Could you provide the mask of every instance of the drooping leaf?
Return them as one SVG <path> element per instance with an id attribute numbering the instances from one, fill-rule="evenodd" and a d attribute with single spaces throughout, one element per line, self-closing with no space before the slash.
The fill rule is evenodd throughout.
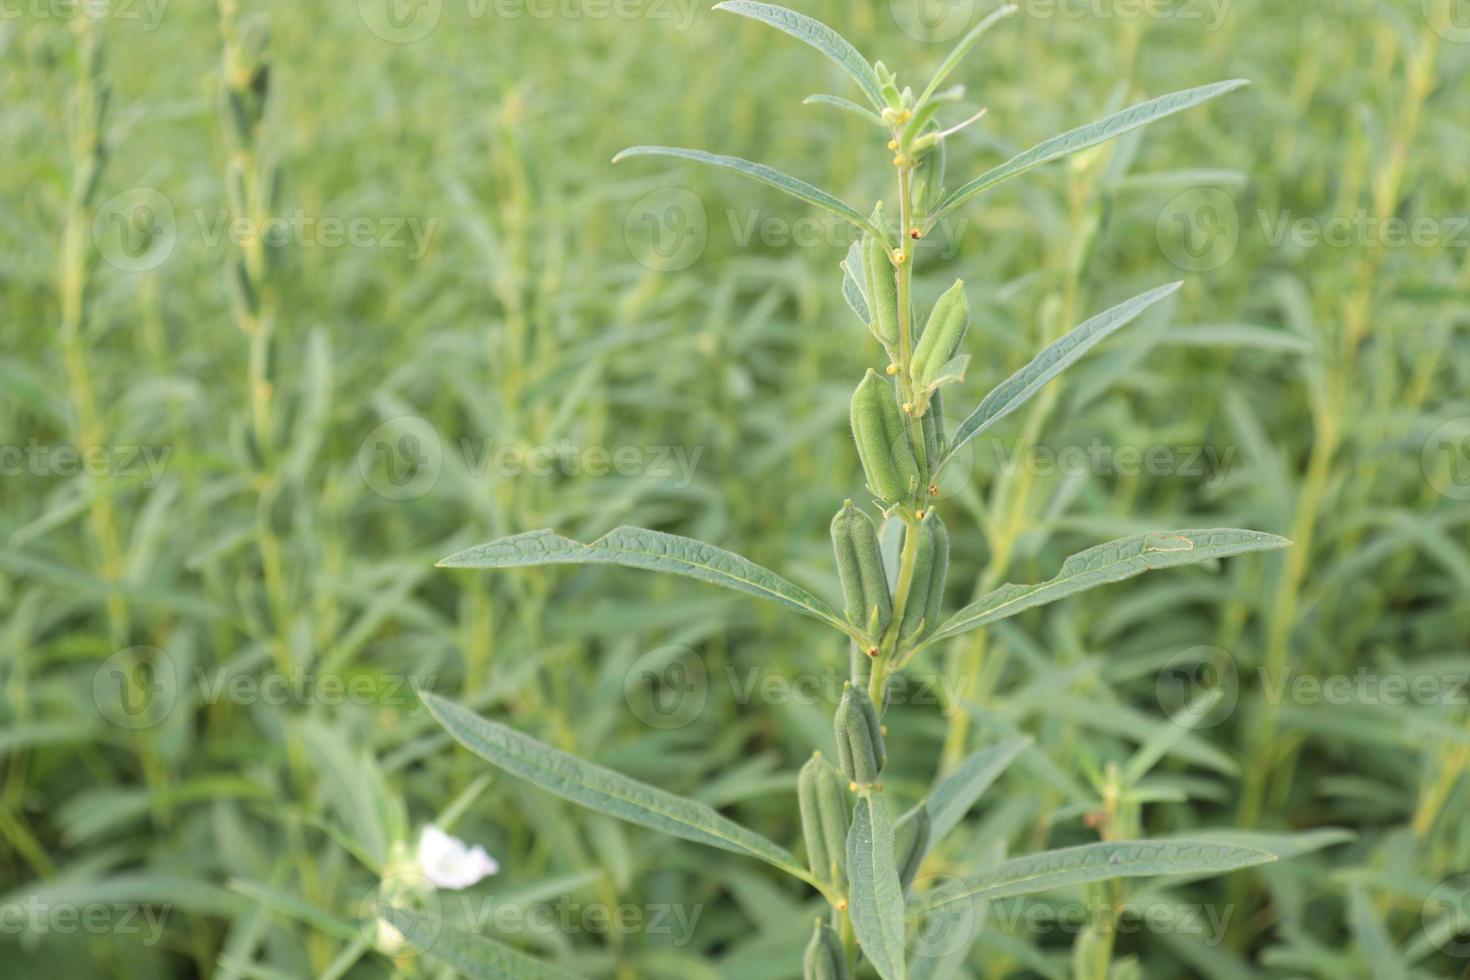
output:
<path id="1" fill-rule="evenodd" d="M 862 262 L 862 244 L 854 241 L 840 266 L 843 272 L 843 296 L 850 307 L 866 326 L 871 326 L 871 313 L 867 301 L 864 286 L 864 274 Z"/>
<path id="2" fill-rule="evenodd" d="M 788 851 L 766 838 L 723 817 L 705 804 L 675 795 L 552 748 L 505 725 L 489 721 L 460 706 L 428 692 L 419 694 L 431 713 L 457 741 L 481 757 L 508 772 L 578 805 L 680 838 L 763 860 L 806 881 L 808 876 Z"/>
<path id="3" fill-rule="evenodd" d="M 856 634 L 823 600 L 771 571 L 736 554 L 693 539 L 624 525 L 588 544 L 571 540 L 547 529 L 502 538 L 446 557 L 438 563 L 441 567 L 464 568 L 504 568 L 554 564 L 611 564 L 685 576 L 766 599 L 830 624 L 851 637 Z"/>
<path id="4" fill-rule="evenodd" d="M 1219 874 L 1276 860 L 1276 856 L 1266 851 L 1188 840 L 1103 842 L 1050 851 L 1011 860 L 968 876 L 910 901 L 910 913 L 930 914 L 957 903 L 1026 895 L 1061 887 L 1113 879 L 1162 875 Z"/>
<path id="5" fill-rule="evenodd" d="M 634 156 L 664 156 L 690 160 L 730 170 L 771 186 L 808 203 L 823 208 L 860 227 L 885 237 L 868 219 L 840 199 L 806 182 L 770 167 L 740 158 L 691 149 L 659 146 L 635 146 L 619 152 L 613 159 L 613 164 Z"/>
<path id="6" fill-rule="evenodd" d="M 925 106 L 945 79 L 960 63 L 980 39 L 999 21 L 1017 12 L 1018 6 L 1007 4 L 994 11 L 968 32 L 956 45 L 941 64 L 917 101 L 918 106 Z"/>
<path id="7" fill-rule="evenodd" d="M 445 924 L 439 916 L 385 905 L 377 914 L 397 929 L 414 949 L 450 967 L 471 980 L 580 980 L 579 975 L 531 957 L 504 943 Z"/>
<path id="8" fill-rule="evenodd" d="M 836 96 L 825 94 L 813 94 L 803 99 L 803 104 L 810 105 L 819 104 L 828 105 L 857 116 L 865 121 L 881 127 L 885 126 L 880 116 L 869 109 L 850 100 Z"/>
<path id="9" fill-rule="evenodd" d="M 1247 85 L 1249 80 L 1233 79 L 1178 92 L 1152 99 L 1045 141 L 974 179 L 949 195 L 929 218 L 930 227 L 946 214 L 993 186 L 1044 164 L 1107 141 Z"/>
<path id="10" fill-rule="evenodd" d="M 1032 361 L 986 395 L 973 413 L 958 426 L 951 440 L 951 447 L 940 467 L 947 464 L 957 451 L 1029 400 L 1047 383 L 1116 331 L 1134 320 L 1146 310 L 1174 293 L 1183 285 L 1182 281 L 1157 288 L 1115 306 L 1078 326 L 1040 352 Z"/>
<path id="11" fill-rule="evenodd" d="M 1067 558 L 1056 578 L 1033 585 L 1006 584 L 962 609 L 941 626 L 923 646 L 961 634 L 1014 615 L 1022 611 L 1059 600 L 1100 585 L 1120 581 L 1148 571 L 1186 565 L 1253 552 L 1275 550 L 1291 544 L 1287 539 L 1264 532 L 1226 528 L 1222 529 L 1191 529 L 1141 534 L 1099 545 Z"/>
<path id="12" fill-rule="evenodd" d="M 1021 753 L 1033 743 L 1031 737 L 1013 737 L 975 753 L 968 757 L 940 781 L 930 793 L 927 802 L 931 818 L 931 846 L 948 834 L 974 805 L 988 788 Z"/>
<path id="13" fill-rule="evenodd" d="M 725 0 L 713 7 L 753 19 L 778 29 L 818 50 L 839 66 L 861 87 L 875 108 L 881 109 L 885 105 L 877 75 L 873 67 L 857 50 L 854 46 L 830 27 L 810 17 L 777 5 L 749 0 Z"/>
<path id="14" fill-rule="evenodd" d="M 895 862 L 895 840 L 893 827 L 883 799 L 877 793 L 867 792 L 857 798 L 847 841 L 850 915 L 854 933 L 864 954 L 884 980 L 905 980 L 905 907 L 902 888 Z"/>

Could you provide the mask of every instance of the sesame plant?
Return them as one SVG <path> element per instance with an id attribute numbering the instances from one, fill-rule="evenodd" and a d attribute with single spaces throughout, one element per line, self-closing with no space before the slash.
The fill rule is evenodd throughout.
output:
<path id="1" fill-rule="evenodd" d="M 1066 334 L 988 394 L 952 433 L 944 430 L 943 389 L 964 379 L 971 362 L 971 310 L 963 282 L 957 282 L 920 318 L 913 295 L 915 245 L 945 217 L 1004 181 L 1239 88 L 1245 81 L 1225 81 L 1152 99 L 1042 143 L 952 190 L 946 191 L 947 141 L 985 113 L 947 124 L 965 90 L 943 87 L 950 73 L 1013 7 L 1002 8 L 964 36 L 917 95 L 881 62 L 871 63 L 830 27 L 785 8 L 749 0 L 728 0 L 717 8 L 768 24 L 823 52 L 856 83 L 867 104 L 828 94 L 810 98 L 865 119 L 890 153 L 893 196 L 864 213 L 824 190 L 759 163 L 694 149 L 637 145 L 615 157 L 665 156 L 714 165 L 765 183 L 850 222 L 860 234 L 841 264 L 843 297 L 874 339 L 873 362 L 851 398 L 851 431 L 866 480 L 866 497 L 842 503 L 830 527 L 841 600 L 837 606 L 777 573 L 714 544 L 649 529 L 621 526 L 586 544 L 545 529 L 517 534 L 457 553 L 441 562 L 446 567 L 488 569 L 560 564 L 617 565 L 689 577 L 750 595 L 823 622 L 850 641 L 850 673 L 834 716 L 835 759 L 816 753 L 799 771 L 796 796 L 806 858 L 699 803 L 567 754 L 432 694 L 422 695 L 434 716 L 461 744 L 510 774 L 587 808 L 668 834 L 763 861 L 824 898 L 829 912 L 816 920 L 803 960 L 807 980 L 833 980 L 870 970 L 886 980 L 943 975 L 965 958 L 969 917 L 986 900 L 1081 884 L 1115 907 L 1121 879 L 1160 875 L 1207 876 L 1275 859 L 1263 850 L 1188 839 L 1140 840 L 1134 786 L 1168 746 L 1146 744 L 1123 772 L 1108 773 L 1123 801 L 1095 843 L 986 863 L 925 889 L 914 887 L 926 857 L 1007 765 L 1029 747 L 1022 737 L 984 746 L 937 779 L 930 794 L 901 811 L 884 788 L 887 693 L 895 676 L 938 644 L 1033 608 L 1145 572 L 1279 548 L 1288 542 L 1272 534 L 1228 528 L 1158 531 L 1111 541 L 1076 554 L 1048 581 L 1003 586 L 948 615 L 944 612 L 950 546 L 937 483 L 957 452 L 1011 413 L 1104 339 L 1174 293 L 1181 283 L 1161 286 L 1102 312 Z M 412 911 L 386 907 L 382 914 L 409 939 L 475 976 L 502 976 L 509 951 L 486 939 L 457 934 L 449 943 Z M 1080 933 L 1074 951 L 1075 973 L 1092 979 L 1113 975 L 1112 932 L 1106 921 Z"/>

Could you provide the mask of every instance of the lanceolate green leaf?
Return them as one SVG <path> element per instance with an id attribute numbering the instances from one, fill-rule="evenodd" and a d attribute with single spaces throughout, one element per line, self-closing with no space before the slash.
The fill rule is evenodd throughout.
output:
<path id="1" fill-rule="evenodd" d="M 1193 564 L 1247 553 L 1279 549 L 1290 544 L 1287 539 L 1264 532 L 1235 529 L 1194 529 L 1142 534 L 1099 545 L 1067 558 L 1056 578 L 1034 585 L 1006 584 L 951 616 L 924 645 L 944 640 L 1009 617 L 1027 609 L 1047 604 L 1104 584 L 1120 581 L 1147 571 Z"/>
<path id="2" fill-rule="evenodd" d="M 1126 301 L 1081 324 L 1040 352 L 1032 361 L 990 392 L 970 416 L 957 427 L 941 468 L 953 458 L 956 451 L 1018 408 L 1038 392 L 1043 386 L 1081 358 L 1100 342 L 1141 315 L 1144 311 L 1176 292 L 1182 285 L 1182 281 L 1157 288 Z"/>
<path id="3" fill-rule="evenodd" d="M 715 5 L 713 9 L 726 11 L 757 20 L 784 32 L 819 50 L 852 77 L 875 107 L 881 109 L 884 104 L 877 75 L 873 67 L 857 50 L 854 46 L 830 27 L 807 16 L 777 5 L 747 0 L 726 0 Z"/>
<path id="4" fill-rule="evenodd" d="M 735 554 L 697 540 L 624 525 L 586 545 L 547 530 L 528 532 L 496 540 L 455 554 L 438 562 L 441 567 L 468 568 L 504 568 L 554 564 L 611 564 L 685 576 L 763 598 L 828 623 L 850 636 L 859 637 L 824 601 L 773 572 Z"/>
<path id="5" fill-rule="evenodd" d="M 947 197 L 929 218 L 930 226 L 952 210 L 999 183 L 1044 164 L 1107 141 L 1249 84 L 1246 79 L 1234 79 L 1165 95 L 1136 105 L 1100 120 L 1047 140 L 985 173 L 959 188 Z"/>
<path id="6" fill-rule="evenodd" d="M 953 829 L 995 780 L 1034 741 L 1029 737 L 1014 737 L 971 755 L 939 782 L 930 794 L 927 801 L 931 819 L 931 846 L 939 841 Z"/>
<path id="7" fill-rule="evenodd" d="M 865 792 L 857 798 L 847 842 L 850 916 L 854 933 L 864 953 L 884 980 L 905 980 L 905 907 L 902 888 L 895 862 L 895 841 L 893 827 L 883 799 L 877 793 Z"/>
<path id="8" fill-rule="evenodd" d="M 674 836 L 762 860 L 807 881 L 809 877 L 790 853 L 772 841 L 725 818 L 703 803 L 677 796 L 560 751 L 500 723 L 489 721 L 462 707 L 424 691 L 420 695 L 429 710 L 457 741 L 494 765 L 537 786 L 581 806 Z"/>
<path id="9" fill-rule="evenodd" d="M 1188 840 L 1104 842 L 1051 851 L 1007 861 L 910 901 L 909 912 L 928 915 L 958 903 L 1025 895 L 1062 887 L 1112 879 L 1161 875 L 1195 875 L 1223 873 L 1276 860 L 1276 855 L 1261 850 Z"/>
<path id="10" fill-rule="evenodd" d="M 816 104 L 828 105 L 858 116 L 866 121 L 881 127 L 885 126 L 880 116 L 869 109 L 847 99 L 826 94 L 813 94 L 803 100 L 803 104 L 811 105 Z"/>
<path id="11" fill-rule="evenodd" d="M 963 37 L 942 63 L 918 100 L 918 105 L 924 106 L 938 89 L 948 75 L 955 69 L 974 46 L 995 23 L 1015 13 L 1019 9 L 1014 5 L 1007 4 L 998 9 L 985 18 Z"/>
<path id="12" fill-rule="evenodd" d="M 774 187 L 808 203 L 825 209 L 860 227 L 873 232 L 886 240 L 886 236 L 865 217 L 840 199 L 799 179 L 767 166 L 735 157 L 684 148 L 656 146 L 635 146 L 622 151 L 613 158 L 614 163 L 636 156 L 664 156 L 685 159 L 727 169 Z"/>
<path id="13" fill-rule="evenodd" d="M 446 965 L 472 980 L 581 980 L 579 975 L 533 958 L 501 942 L 444 924 L 439 916 L 384 905 L 377 914 L 399 931 L 413 948 Z"/>
<path id="14" fill-rule="evenodd" d="M 849 306 L 867 327 L 871 324 L 871 312 L 868 305 L 863 284 L 862 245 L 858 242 L 854 242 L 841 265 L 843 276 L 843 295 Z"/>

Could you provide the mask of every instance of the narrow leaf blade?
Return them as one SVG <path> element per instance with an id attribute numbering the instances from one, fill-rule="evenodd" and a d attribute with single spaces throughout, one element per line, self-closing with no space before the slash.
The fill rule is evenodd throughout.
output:
<path id="1" fill-rule="evenodd" d="M 684 576 L 759 597 L 823 621 L 852 636 L 852 630 L 823 600 L 771 571 L 729 551 L 693 539 L 624 525 L 586 545 L 544 529 L 507 537 L 462 551 L 440 561 L 440 567 L 467 568 L 504 568 L 554 564 L 610 564 Z"/>
<path id="2" fill-rule="evenodd" d="M 713 9 L 723 10 L 765 23 L 815 48 L 835 63 L 859 85 L 875 108 L 881 108 L 884 104 L 876 71 L 852 44 L 830 27 L 810 17 L 777 5 L 749 0 L 726 0 L 715 5 Z"/>
<path id="3" fill-rule="evenodd" d="M 884 802 L 876 793 L 867 792 L 857 798 L 847 841 L 850 913 L 854 933 L 864 953 L 884 980 L 905 980 L 905 907 L 902 888 L 895 861 L 895 840 L 893 827 Z"/>
<path id="4" fill-rule="evenodd" d="M 942 63 L 918 100 L 918 105 L 922 106 L 926 104 L 946 78 L 961 62 L 980 39 L 999 21 L 1017 12 L 1018 6 L 1008 4 L 998 9 L 985 18 L 958 42 Z"/>
<path id="5" fill-rule="evenodd" d="M 439 916 L 384 905 L 378 911 L 379 917 L 391 924 L 418 951 L 450 967 L 471 980 L 581 980 L 578 975 L 526 955 L 500 941 L 445 925 Z"/>
<path id="6" fill-rule="evenodd" d="M 827 105 L 857 116 L 865 121 L 881 127 L 885 126 L 880 116 L 869 109 L 850 100 L 836 96 L 825 94 L 813 94 L 803 100 L 803 104 L 812 105 L 818 104 Z"/>
<path id="7" fill-rule="evenodd" d="M 1086 321 L 1041 351 L 1032 361 L 990 392 L 956 430 L 941 468 L 950 461 L 958 450 L 1014 411 L 1036 394 L 1044 385 L 1064 371 L 1110 335 L 1135 320 L 1145 311 L 1177 291 L 1183 285 L 1182 281 L 1162 286 L 1121 303 Z"/>
<path id="8" fill-rule="evenodd" d="M 547 791 L 589 809 L 680 838 L 759 859 L 805 879 L 790 852 L 762 836 L 729 820 L 702 803 L 675 795 L 552 748 L 505 725 L 489 721 L 460 706 L 426 691 L 420 695 L 430 712 L 457 741 L 492 764 Z"/>
<path id="9" fill-rule="evenodd" d="M 1291 544 L 1287 539 L 1264 532 L 1229 528 L 1221 529 L 1192 529 L 1141 534 L 1099 545 L 1067 558 L 1056 578 L 1034 585 L 1006 584 L 957 612 L 925 644 L 947 639 L 1009 617 L 1027 609 L 1047 604 L 1104 584 L 1121 581 L 1148 571 L 1176 567 L 1254 552 L 1275 550 Z"/>
<path id="10" fill-rule="evenodd" d="M 960 187 L 944 200 L 929 219 L 931 225 L 949 212 L 997 184 L 1044 164 L 1102 143 L 1250 84 L 1247 79 L 1234 79 L 1169 94 L 1138 104 L 1097 121 L 1044 141 Z"/>
<path id="11" fill-rule="evenodd" d="M 1113 879 L 1162 875 L 1194 875 L 1223 873 L 1276 860 L 1276 855 L 1261 850 L 1189 840 L 1104 842 L 1056 850 L 1010 860 L 971 875 L 910 902 L 910 912 L 929 915 L 954 904 L 1025 895 L 1061 887 Z"/>
<path id="12" fill-rule="evenodd" d="M 1021 753 L 1033 743 L 1029 736 L 1011 738 L 970 755 L 937 784 L 927 799 L 931 820 L 931 846 L 945 837 L 960 821 L 990 786 Z"/>

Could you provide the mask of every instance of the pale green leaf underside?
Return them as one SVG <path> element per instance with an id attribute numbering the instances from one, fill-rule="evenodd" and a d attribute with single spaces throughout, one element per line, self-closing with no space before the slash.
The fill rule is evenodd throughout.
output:
<path id="1" fill-rule="evenodd" d="M 1248 553 L 1279 549 L 1291 543 L 1286 539 L 1266 532 L 1228 529 L 1194 529 L 1145 533 L 1099 545 L 1067 558 L 1055 579 L 1032 585 L 1006 584 L 957 612 L 923 645 L 938 642 L 1006 618 L 1036 606 L 1047 604 L 1104 584 L 1120 581 L 1148 571 L 1181 566 Z"/>
<path id="2" fill-rule="evenodd" d="M 927 798 L 931 821 L 931 846 L 944 838 L 959 822 L 989 787 L 1020 754 L 1033 743 L 1031 737 L 1014 737 L 971 755 L 940 781 Z"/>
<path id="3" fill-rule="evenodd" d="M 860 227 L 885 237 L 868 219 L 840 199 L 806 182 L 770 167 L 740 158 L 685 148 L 658 146 L 635 146 L 619 152 L 613 159 L 614 163 L 636 156 L 662 156 L 685 159 L 727 169 L 778 189 L 810 204 L 823 208 Z"/>
<path id="4" fill-rule="evenodd" d="M 501 942 L 445 925 L 439 916 L 386 906 L 378 910 L 378 914 L 396 928 L 415 949 L 448 966 L 472 980 L 583 980 L 579 975 L 533 958 Z"/>
<path id="5" fill-rule="evenodd" d="M 586 545 L 547 530 L 532 531 L 500 539 L 459 552 L 437 563 L 443 567 L 468 568 L 504 568 L 556 564 L 609 564 L 685 576 L 766 599 L 830 624 L 850 636 L 854 632 L 824 601 L 775 573 L 736 554 L 693 539 L 624 525 Z"/>
<path id="6" fill-rule="evenodd" d="M 862 89 L 875 108 L 881 108 L 884 104 L 876 71 L 854 46 L 834 30 L 817 20 L 777 5 L 746 0 L 726 0 L 715 5 L 713 9 L 723 10 L 756 20 L 778 29 L 818 50 L 844 70 Z"/>
<path id="7" fill-rule="evenodd" d="M 864 953 L 884 980 L 905 980 L 905 906 L 902 888 L 896 867 L 894 830 L 882 798 L 871 792 L 857 797 L 847 840 L 850 917 L 854 933 Z"/>
<path id="8" fill-rule="evenodd" d="M 957 451 L 1029 400 L 1046 384 L 1076 362 L 1110 335 L 1133 321 L 1149 308 L 1176 292 L 1183 285 L 1182 281 L 1157 288 L 1128 300 L 1084 322 L 1044 349 L 1030 362 L 986 395 L 974 411 L 955 429 L 948 452 L 940 464 L 940 470 L 952 459 Z"/>
<path id="9" fill-rule="evenodd" d="M 545 790 L 586 808 L 677 837 L 762 860 L 806 880 L 792 855 L 774 842 L 725 818 L 706 805 L 670 793 L 560 751 L 500 723 L 489 721 L 458 705 L 424 691 L 420 695 L 431 713 L 457 741 L 492 764 Z"/>
<path id="10" fill-rule="evenodd" d="M 1044 164 L 1102 143 L 1249 84 L 1246 79 L 1234 79 L 1173 93 L 1141 103 L 1097 121 L 1044 141 L 962 186 L 948 196 L 929 218 L 930 227 L 947 213 L 997 184 Z"/>
<path id="11" fill-rule="evenodd" d="M 825 94 L 813 94 L 803 100 L 803 104 L 812 105 L 816 104 L 827 105 L 857 116 L 866 121 L 881 127 L 885 126 L 880 116 L 869 109 L 850 100 L 836 96 Z"/>
<path id="12" fill-rule="evenodd" d="M 1261 850 L 1188 840 L 1104 842 L 1057 850 L 1006 861 L 994 867 L 973 874 L 910 902 L 909 911 L 915 914 L 931 914 L 959 902 L 971 902 L 1030 894 L 1057 888 L 1112 879 L 1149 876 L 1218 874 L 1277 860 L 1275 855 Z"/>
<path id="13" fill-rule="evenodd" d="M 865 326 L 871 326 L 871 313 L 867 302 L 863 280 L 862 247 L 860 242 L 853 242 L 848 253 L 840 266 L 843 273 L 843 295 L 850 308 L 861 320 Z"/>

